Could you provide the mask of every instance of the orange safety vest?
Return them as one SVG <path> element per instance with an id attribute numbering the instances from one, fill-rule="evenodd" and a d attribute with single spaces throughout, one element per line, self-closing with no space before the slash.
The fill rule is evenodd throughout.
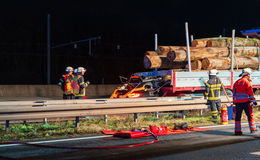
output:
<path id="1" fill-rule="evenodd" d="M 233 103 L 242 103 L 249 102 L 251 100 L 255 100 L 255 99 L 251 83 L 252 81 L 248 75 L 244 76 L 240 79 L 235 82 L 233 86 Z"/>
<path id="2" fill-rule="evenodd" d="M 73 75 L 64 74 L 63 76 L 62 74 L 63 80 L 64 78 L 64 83 L 63 87 L 64 93 L 65 95 L 69 95 L 73 94 L 72 82 L 74 77 Z"/>

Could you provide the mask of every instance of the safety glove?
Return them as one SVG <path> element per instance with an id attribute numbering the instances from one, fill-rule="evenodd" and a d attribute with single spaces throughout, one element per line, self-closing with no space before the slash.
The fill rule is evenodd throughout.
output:
<path id="1" fill-rule="evenodd" d="M 251 100 L 251 104 L 254 106 L 258 105 L 257 104 L 256 100 Z"/>

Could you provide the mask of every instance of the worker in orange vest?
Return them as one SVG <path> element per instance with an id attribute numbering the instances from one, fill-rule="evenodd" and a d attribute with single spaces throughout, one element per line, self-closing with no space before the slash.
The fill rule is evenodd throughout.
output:
<path id="1" fill-rule="evenodd" d="M 241 124 L 241 116 L 244 109 L 245 112 L 248 120 L 249 126 L 251 133 L 253 133 L 257 131 L 254 119 L 253 112 L 253 106 L 257 105 L 257 103 L 255 99 L 252 87 L 250 76 L 252 74 L 252 70 L 249 68 L 245 68 L 239 76 L 240 77 L 242 77 L 235 82 L 233 86 L 233 102 L 235 105 L 236 112 L 235 119 L 235 135 L 242 135 Z"/>
<path id="2" fill-rule="evenodd" d="M 72 99 L 76 98 L 74 96 L 72 85 L 74 79 L 73 70 L 75 70 L 71 67 L 69 66 L 67 67 L 66 67 L 65 71 L 66 73 L 62 75 L 62 76 L 59 81 L 58 85 L 61 86 L 63 93 L 63 99 Z"/>
<path id="3" fill-rule="evenodd" d="M 74 95 L 76 96 L 75 99 L 86 99 L 86 90 L 87 86 L 91 83 L 88 81 L 85 82 L 84 76 L 86 71 L 87 70 L 83 67 L 77 67 L 79 68 L 75 69 L 77 73 L 77 79 L 79 87 L 79 92 L 76 94 Z"/>

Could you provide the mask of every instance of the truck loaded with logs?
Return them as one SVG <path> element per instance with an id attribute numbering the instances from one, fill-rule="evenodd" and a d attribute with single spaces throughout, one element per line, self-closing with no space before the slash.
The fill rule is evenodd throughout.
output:
<path id="1" fill-rule="evenodd" d="M 147 51 L 144 55 L 144 68 L 152 71 L 147 72 L 141 72 L 135 73 L 131 76 L 148 77 L 160 77 L 165 82 L 155 83 L 162 86 L 157 86 L 160 90 L 160 96 L 174 96 L 189 93 L 203 93 L 205 90 L 205 86 L 202 80 L 208 80 L 208 71 L 212 69 L 216 69 L 220 71 L 218 76 L 229 93 L 231 94 L 233 83 L 238 79 L 242 69 L 245 68 L 250 68 L 254 70 L 253 74 L 251 75 L 253 88 L 254 88 L 255 94 L 259 94 L 260 82 L 260 69 L 259 65 L 260 53 L 260 40 L 252 38 L 238 38 L 220 37 L 214 38 L 196 39 L 192 41 L 191 46 L 158 46 L 156 51 Z M 189 47 L 189 54 L 187 48 L 187 47 Z"/>

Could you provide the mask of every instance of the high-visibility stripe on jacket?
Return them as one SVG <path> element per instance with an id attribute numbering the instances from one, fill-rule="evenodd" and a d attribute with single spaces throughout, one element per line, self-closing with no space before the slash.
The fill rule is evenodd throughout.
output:
<path id="1" fill-rule="evenodd" d="M 75 95 L 78 96 L 85 96 L 86 89 L 85 89 L 87 86 L 87 84 L 86 84 L 83 76 L 80 76 L 78 79 L 79 89 L 79 93 Z"/>
<path id="2" fill-rule="evenodd" d="M 74 76 L 72 75 L 64 74 L 63 76 L 62 74 L 63 82 L 62 86 L 63 84 L 63 90 L 65 95 L 69 95 L 73 94 L 73 92 L 72 83 L 71 83 L 73 80 Z"/>
<path id="3" fill-rule="evenodd" d="M 221 87 L 222 85 L 221 81 L 215 76 L 216 77 L 214 77 L 210 79 L 205 83 L 206 87 L 206 91 L 205 94 L 208 98 L 208 100 L 219 100 L 220 98 Z"/>
<path id="4" fill-rule="evenodd" d="M 245 76 L 244 76 L 240 79 L 235 82 L 233 86 L 233 103 L 242 103 L 249 102 L 251 100 L 255 100 L 255 99 L 252 87 L 251 82 L 252 81 L 248 75 L 247 75 Z"/>

